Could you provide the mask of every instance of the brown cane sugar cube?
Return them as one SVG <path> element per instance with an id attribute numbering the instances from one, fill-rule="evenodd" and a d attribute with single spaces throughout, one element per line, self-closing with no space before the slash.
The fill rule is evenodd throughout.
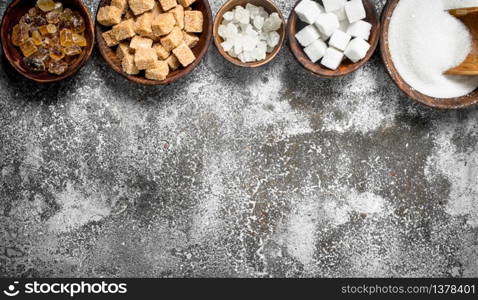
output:
<path id="1" fill-rule="evenodd" d="M 119 42 L 114 38 L 113 34 L 113 30 L 112 30 L 102 33 L 102 36 L 104 40 L 108 47 L 112 47 L 116 45 L 118 45 Z"/>
<path id="2" fill-rule="evenodd" d="M 154 69 L 159 67 L 160 61 L 161 60 L 156 60 L 150 67 L 150 68 L 146 70 L 149 70 Z"/>
<path id="3" fill-rule="evenodd" d="M 120 9 L 123 15 L 124 12 L 125 13 L 128 7 L 128 5 L 127 0 L 112 0 L 111 2 L 111 6 L 114 6 Z"/>
<path id="4" fill-rule="evenodd" d="M 181 45 L 176 48 L 172 51 L 173 53 L 177 58 L 181 64 L 181 65 L 185 67 L 191 64 L 196 58 L 194 54 L 188 46 L 184 43 L 181 44 Z"/>
<path id="5" fill-rule="evenodd" d="M 158 3 L 160 2 L 155 2 L 155 4 L 152 10 L 151 11 L 152 15 L 153 13 L 153 18 L 155 18 L 161 14 L 165 12 L 162 9 L 160 4 Z"/>
<path id="6" fill-rule="evenodd" d="M 145 73 L 147 79 L 156 80 L 162 80 L 166 79 L 166 78 L 169 73 L 169 67 L 166 61 L 157 61 L 154 68 L 152 69 L 147 69 Z"/>
<path id="7" fill-rule="evenodd" d="M 124 72 L 130 75 L 135 75 L 139 73 L 139 69 L 136 67 L 134 59 L 134 55 L 130 54 L 131 53 L 126 53 L 122 60 L 122 68 Z"/>
<path id="8" fill-rule="evenodd" d="M 132 38 L 129 47 L 130 49 L 134 49 L 135 51 L 141 48 L 151 48 L 154 40 L 140 36 L 136 36 Z"/>
<path id="9" fill-rule="evenodd" d="M 173 8 L 178 5 L 176 0 L 159 0 L 160 3 L 163 10 L 166 11 L 167 11 Z"/>
<path id="10" fill-rule="evenodd" d="M 162 36 L 170 33 L 173 29 L 176 23 L 176 21 L 173 14 L 169 13 L 164 13 L 162 14 L 161 14 L 153 20 L 152 25 L 152 29 L 155 34 Z"/>
<path id="11" fill-rule="evenodd" d="M 141 36 L 154 40 L 152 41 L 156 42 L 160 41 L 161 38 L 162 37 L 157 35 L 153 32 L 148 34 L 144 34 Z"/>
<path id="12" fill-rule="evenodd" d="M 133 12 L 135 15 L 139 15 L 143 13 L 152 9 L 153 9 L 155 2 L 155 0 L 128 0 L 128 3 L 130 8 Z"/>
<path id="13" fill-rule="evenodd" d="M 170 34 L 169 34 L 165 37 L 164 37 L 160 40 L 161 44 L 166 50 L 170 51 L 175 48 L 179 46 L 183 41 L 183 35 L 181 29 L 178 28 L 180 27 L 174 27 Z"/>
<path id="14" fill-rule="evenodd" d="M 161 44 L 158 43 L 153 45 L 153 49 L 155 49 L 158 57 L 159 59 L 163 60 L 167 59 L 170 55 L 170 51 L 166 50 Z"/>
<path id="15" fill-rule="evenodd" d="M 169 11 L 169 12 L 173 14 L 176 20 L 176 24 L 180 29 L 184 29 L 184 10 L 183 6 L 179 5 L 177 6 Z"/>
<path id="16" fill-rule="evenodd" d="M 130 19 L 135 18 L 135 16 L 133 12 L 128 8 L 125 13 L 124 16 L 124 20 L 126 20 Z"/>
<path id="17" fill-rule="evenodd" d="M 171 54 L 166 60 L 167 63 L 171 70 L 172 71 L 173 71 L 177 70 L 180 66 L 181 65 L 179 61 L 175 55 L 173 54 Z"/>
<path id="18" fill-rule="evenodd" d="M 128 43 L 124 42 L 119 44 L 117 50 L 116 49 L 116 54 L 119 59 L 123 59 L 127 54 L 130 54 L 130 51 Z"/>
<path id="19" fill-rule="evenodd" d="M 193 10 L 191 11 L 185 11 L 184 21 L 185 25 L 184 29 L 186 32 L 190 32 L 199 33 L 203 31 L 203 15 L 201 11 Z"/>
<path id="20" fill-rule="evenodd" d="M 152 34 L 152 27 L 151 27 L 153 19 L 153 16 L 151 12 L 148 12 L 143 14 L 136 19 L 135 26 L 135 32 L 140 35 L 147 36 Z"/>
<path id="21" fill-rule="evenodd" d="M 186 8 L 187 7 L 188 7 L 193 4 L 196 0 L 178 0 L 181 5 Z"/>
<path id="22" fill-rule="evenodd" d="M 187 33 L 188 32 L 183 32 L 183 39 L 186 44 L 190 48 L 194 48 L 197 44 L 199 40 L 199 37 L 193 34 Z"/>
<path id="23" fill-rule="evenodd" d="M 105 26 L 110 26 L 115 25 L 121 22 L 122 11 L 118 8 L 114 6 L 106 6 L 102 7 L 98 10 L 97 19 L 99 23 Z"/>
<path id="24" fill-rule="evenodd" d="M 143 70 L 150 69 L 155 66 L 154 65 L 156 60 L 157 62 L 157 55 L 155 49 L 151 48 L 140 48 L 136 50 L 134 57 L 134 61 L 136 66 L 139 70 Z"/>
<path id="25" fill-rule="evenodd" d="M 113 37 L 118 41 L 121 41 L 132 37 L 135 36 L 135 21 L 132 19 L 128 19 L 114 26 L 113 25 L 112 33 Z"/>

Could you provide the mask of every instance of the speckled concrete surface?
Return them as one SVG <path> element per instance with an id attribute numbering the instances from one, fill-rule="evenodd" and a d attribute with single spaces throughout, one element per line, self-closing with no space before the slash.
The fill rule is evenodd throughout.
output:
<path id="1" fill-rule="evenodd" d="M 296 62 L 286 47 L 269 66 L 255 70 L 237 68 L 225 62 L 213 45 L 201 65 L 187 78 L 167 87 L 144 87 L 128 82 L 108 68 L 97 52 L 77 76 L 59 84 L 43 86 L 29 82 L 17 74 L 3 60 L 0 71 L 0 213 L 0 276 L 106 276 L 110 277 L 219 276 L 287 277 L 332 276 L 457 276 L 478 276 L 478 158 L 477 109 L 453 112 L 431 110 L 413 103 L 403 96 L 388 77 L 378 55 L 362 70 L 340 80 L 323 80 L 306 73 Z M 277 1 L 286 16 L 291 11 L 292 0 Z M 211 5 L 216 12 L 223 1 L 212 0 Z M 87 0 L 89 7 L 95 11 L 98 0 Z M 0 7 L 2 15 L 7 3 L 1 0 Z M 381 11 L 384 0 L 376 2 Z"/>

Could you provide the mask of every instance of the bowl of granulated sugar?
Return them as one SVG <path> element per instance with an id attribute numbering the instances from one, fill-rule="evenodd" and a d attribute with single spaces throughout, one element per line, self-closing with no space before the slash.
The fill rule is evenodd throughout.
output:
<path id="1" fill-rule="evenodd" d="M 453 0 L 389 0 L 382 14 L 382 35 L 380 43 L 382 57 L 388 72 L 399 88 L 411 98 L 421 103 L 431 107 L 446 109 L 456 109 L 468 107 L 478 103 L 478 76 L 445 75 L 444 72 L 458 65 L 465 60 L 472 48 L 473 39 L 470 32 L 462 22 L 448 13 L 447 10 L 456 8 L 478 6 L 478 0 L 457 1 Z"/>

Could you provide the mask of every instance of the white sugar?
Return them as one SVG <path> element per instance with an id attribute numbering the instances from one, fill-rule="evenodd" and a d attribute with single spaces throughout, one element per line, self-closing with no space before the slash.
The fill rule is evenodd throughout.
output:
<path id="1" fill-rule="evenodd" d="M 221 43 L 221 47 L 231 56 L 237 58 L 243 62 L 247 62 L 260 61 L 265 59 L 267 54 L 273 51 L 280 42 L 280 34 L 277 32 L 282 25 L 282 20 L 276 12 L 269 14 L 263 8 L 247 3 L 245 7 L 237 6 L 232 10 L 224 14 L 223 20 L 218 29 L 218 35 L 225 40 Z"/>
<path id="2" fill-rule="evenodd" d="M 442 75 L 445 71 L 460 64 L 466 57 L 471 49 L 472 42 L 470 33 L 463 23 L 449 14 L 444 10 L 460 6 L 461 1 L 451 0 L 401 0 L 394 11 L 391 19 L 389 31 L 389 47 L 394 65 L 401 76 L 411 87 L 424 94 L 439 98 L 449 98 L 462 96 L 468 94 L 478 87 L 478 77 L 454 76 Z M 478 0 L 466 1 L 467 6 L 474 5 L 478 6 Z"/>

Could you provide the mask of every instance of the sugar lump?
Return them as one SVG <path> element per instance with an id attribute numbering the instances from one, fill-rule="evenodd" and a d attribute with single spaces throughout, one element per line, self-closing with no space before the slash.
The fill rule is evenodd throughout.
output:
<path id="1" fill-rule="evenodd" d="M 306 47 L 316 40 L 320 39 L 320 34 L 317 29 L 314 25 L 308 25 L 298 32 L 295 36 L 299 43 L 304 47 Z"/>
<path id="2" fill-rule="evenodd" d="M 332 47 L 329 47 L 325 52 L 324 56 L 322 59 L 321 64 L 330 69 L 335 70 L 338 68 L 342 61 L 344 57 L 344 53 Z"/>
<path id="3" fill-rule="evenodd" d="M 339 50 L 344 51 L 348 45 L 351 39 L 350 35 L 340 30 L 336 30 L 331 37 L 329 43 L 329 45 Z"/>
<path id="4" fill-rule="evenodd" d="M 367 42 L 370 37 L 372 25 L 364 20 L 366 17 L 366 12 L 362 0 L 323 0 L 319 1 L 311 0 L 303 0 L 295 7 L 295 12 L 300 20 L 306 24 L 295 36 L 298 43 L 304 48 L 304 52 L 313 63 L 319 61 L 324 66 L 333 70 L 337 69 L 345 57 L 356 63 L 365 57 L 371 45 Z"/>
<path id="5" fill-rule="evenodd" d="M 325 14 L 321 14 L 315 23 L 315 25 L 319 30 L 322 35 L 326 37 L 330 37 L 336 29 L 338 29 L 340 25 L 339 21 L 336 15 L 332 13 L 323 13 Z"/>
<path id="6" fill-rule="evenodd" d="M 365 18 L 366 17 L 366 13 L 362 0 L 351 0 L 346 3 L 344 7 L 348 19 L 350 23 L 352 23 Z"/>
<path id="7" fill-rule="evenodd" d="M 372 24 L 362 20 L 353 23 L 349 25 L 346 32 L 353 37 L 358 37 L 364 40 L 368 40 L 369 39 L 372 27 Z"/>
<path id="8" fill-rule="evenodd" d="M 304 23 L 312 24 L 316 21 L 320 14 L 324 12 L 324 9 L 317 2 L 310 0 L 303 0 L 296 6 L 295 11 L 301 21 L 306 22 Z"/>
<path id="9" fill-rule="evenodd" d="M 342 8 L 345 4 L 346 0 L 322 0 L 326 12 L 333 12 L 338 10 Z"/>
<path id="10" fill-rule="evenodd" d="M 370 48 L 370 44 L 363 40 L 359 38 L 356 38 L 350 42 L 345 51 L 345 55 L 353 62 L 355 63 L 363 59 Z"/>
<path id="11" fill-rule="evenodd" d="M 323 57 L 327 49 L 327 47 L 326 43 L 319 39 L 315 41 L 305 48 L 304 47 L 304 51 L 312 62 L 316 62 L 321 58 Z"/>

